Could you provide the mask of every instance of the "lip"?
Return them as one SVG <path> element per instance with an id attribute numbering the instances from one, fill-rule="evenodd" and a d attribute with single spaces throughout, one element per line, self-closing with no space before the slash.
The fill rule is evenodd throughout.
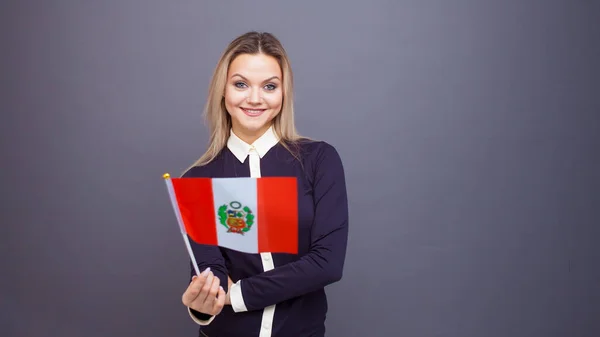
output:
<path id="1" fill-rule="evenodd" d="M 253 117 L 257 117 L 263 114 L 267 109 L 250 109 L 241 107 L 240 109 L 248 116 Z"/>

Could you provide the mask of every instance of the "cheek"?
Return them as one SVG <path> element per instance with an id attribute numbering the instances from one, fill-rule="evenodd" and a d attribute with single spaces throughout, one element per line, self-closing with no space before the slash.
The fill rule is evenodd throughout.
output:
<path id="1" fill-rule="evenodd" d="M 282 104 L 282 98 L 283 100 L 282 94 L 273 94 L 266 98 L 270 108 L 280 108 Z"/>
<path id="2" fill-rule="evenodd" d="M 244 94 L 238 91 L 232 90 L 226 90 L 225 95 L 225 105 L 230 108 L 239 106 L 245 99 L 246 98 Z"/>

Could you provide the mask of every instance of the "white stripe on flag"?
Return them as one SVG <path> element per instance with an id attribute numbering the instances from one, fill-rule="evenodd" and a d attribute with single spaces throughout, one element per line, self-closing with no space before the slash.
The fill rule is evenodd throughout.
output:
<path id="1" fill-rule="evenodd" d="M 212 182 L 213 194 L 215 209 L 218 243 L 220 246 L 248 253 L 258 253 L 258 230 L 257 183 L 255 178 L 213 178 Z M 251 211 L 254 216 L 253 223 L 251 227 L 248 231 L 240 233 L 228 231 L 228 228 L 220 223 L 220 217 L 218 213 L 219 208 L 224 205 L 227 207 L 227 211 L 235 212 L 238 211 L 242 213 L 242 218 L 245 222 L 247 218 L 244 209 L 247 206 Z"/>

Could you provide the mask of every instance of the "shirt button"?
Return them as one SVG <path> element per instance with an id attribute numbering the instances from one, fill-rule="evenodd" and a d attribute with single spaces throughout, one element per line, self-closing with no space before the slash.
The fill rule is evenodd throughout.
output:
<path id="1" fill-rule="evenodd" d="M 271 260 L 270 259 L 269 255 L 265 255 L 263 258 L 263 260 L 267 261 Z"/>

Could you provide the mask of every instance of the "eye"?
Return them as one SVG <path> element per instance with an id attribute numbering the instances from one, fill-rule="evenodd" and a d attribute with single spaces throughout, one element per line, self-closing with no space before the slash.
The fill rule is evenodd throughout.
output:
<path id="1" fill-rule="evenodd" d="M 235 82 L 234 85 L 235 87 L 240 88 L 240 89 L 245 87 L 245 83 L 243 82 Z"/>
<path id="2" fill-rule="evenodd" d="M 272 91 L 276 89 L 277 87 L 276 85 L 272 84 L 268 84 L 264 87 L 269 91 Z"/>

